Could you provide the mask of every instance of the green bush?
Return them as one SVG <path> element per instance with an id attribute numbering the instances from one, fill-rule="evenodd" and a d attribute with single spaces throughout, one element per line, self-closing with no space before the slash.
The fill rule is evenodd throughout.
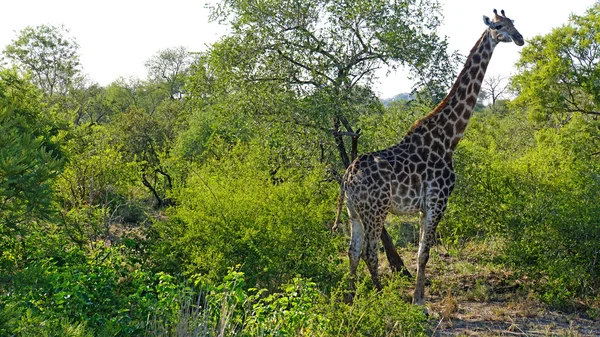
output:
<path id="1" fill-rule="evenodd" d="M 229 269 L 238 265 L 247 278 L 248 285 L 275 289 L 299 275 L 312 278 L 322 284 L 333 284 L 341 275 L 338 252 L 340 238 L 331 235 L 327 229 L 334 217 L 333 211 L 337 190 L 336 183 L 322 182 L 323 169 L 318 167 L 302 175 L 292 171 L 280 170 L 274 173 L 270 168 L 268 149 L 259 146 L 238 144 L 228 154 L 219 159 L 213 159 L 194 173 L 186 185 L 176 196 L 178 206 L 170 210 L 168 220 L 155 224 L 153 250 L 156 257 L 167 261 L 164 268 L 180 266 L 186 274 L 214 281 L 221 279 Z"/>
<path id="2" fill-rule="evenodd" d="M 179 309 L 175 297 L 179 292 L 178 285 L 172 277 L 162 273 L 152 274 L 133 265 L 123 254 L 124 247 L 104 248 L 104 242 L 99 242 L 90 253 L 86 253 L 77 248 L 62 245 L 62 254 L 44 258 L 31 258 L 22 269 L 16 271 L 2 282 L 6 284 L 0 291 L 0 331 L 22 335 L 39 335 L 58 336 L 67 330 L 80 331 L 82 335 L 90 334 L 94 335 L 127 336 L 139 334 L 145 326 L 145 322 L 151 313 L 169 317 L 175 315 Z"/>
<path id="3" fill-rule="evenodd" d="M 25 235 L 39 229 L 39 220 L 50 218 L 54 210 L 52 205 L 53 197 L 52 182 L 62 169 L 62 153 L 56 137 L 57 129 L 56 121 L 48 118 L 51 113 L 47 107 L 41 103 L 39 92 L 27 79 L 22 77 L 14 70 L 0 69 L 0 269 L 6 264 L 14 263 L 17 258 L 14 249 L 18 249 L 17 237 Z"/>
<path id="4" fill-rule="evenodd" d="M 540 129 L 534 132 L 534 145 L 517 150 L 509 146 L 499 146 L 502 142 L 495 139 L 501 137 L 492 131 L 479 129 L 475 123 L 475 134 L 464 141 L 457 152 L 456 161 L 458 180 L 441 230 L 446 239 L 456 242 L 464 238 L 500 238 L 504 243 L 505 260 L 534 279 L 541 298 L 552 305 L 561 306 L 570 304 L 574 298 L 599 294 L 600 265 L 595 262 L 598 254 L 600 206 L 597 192 L 600 188 L 600 166 L 593 156 L 594 150 L 590 140 L 595 131 L 581 118 L 574 118 L 560 129 Z"/>
<path id="5" fill-rule="evenodd" d="M 371 289 L 363 284 L 358 288 L 353 304 L 346 304 L 343 300 L 346 281 L 328 295 L 318 291 L 316 283 L 304 278 L 295 278 L 288 284 L 284 284 L 277 290 L 269 293 L 266 289 L 246 289 L 245 276 L 242 272 L 230 270 L 223 280 L 215 285 L 202 288 L 195 301 L 190 301 L 189 292 L 182 295 L 180 308 L 192 307 L 181 311 L 177 320 L 166 321 L 156 314 L 150 321 L 146 331 L 148 336 L 318 336 L 425 336 L 426 328 L 426 318 L 420 308 L 413 306 L 404 300 L 399 289 L 408 286 L 407 280 L 401 278 L 391 279 L 381 292 Z"/>
<path id="6" fill-rule="evenodd" d="M 411 305 L 401 290 L 410 287 L 410 282 L 404 278 L 396 276 L 388 280 L 383 289 L 379 292 L 367 286 L 368 282 L 360 284 L 357 288 L 357 292 L 351 305 L 345 304 L 342 300 L 345 294 L 346 284 L 344 283 L 336 290 L 332 294 L 325 304 L 317 309 L 326 321 L 323 335 L 330 336 L 426 336 L 426 316 L 420 307 Z"/>

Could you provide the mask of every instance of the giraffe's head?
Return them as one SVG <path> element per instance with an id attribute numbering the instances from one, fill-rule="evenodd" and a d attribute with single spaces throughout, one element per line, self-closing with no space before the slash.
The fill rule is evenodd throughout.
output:
<path id="1" fill-rule="evenodd" d="M 509 42 L 514 41 L 518 46 L 522 46 L 524 42 L 523 36 L 518 32 L 514 25 L 512 20 L 505 16 L 504 10 L 501 10 L 501 15 L 498 15 L 497 11 L 498 10 L 494 9 L 494 18 L 492 19 L 486 16 L 483 16 L 484 22 L 490 29 L 492 34 L 492 37 L 496 43 L 501 42 Z"/>

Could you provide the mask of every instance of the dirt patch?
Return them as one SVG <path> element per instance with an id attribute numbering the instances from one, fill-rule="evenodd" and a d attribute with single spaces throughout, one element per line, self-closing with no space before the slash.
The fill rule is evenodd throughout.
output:
<path id="1" fill-rule="evenodd" d="M 584 309 L 566 313 L 552 310 L 537 299 L 528 289 L 527 285 L 530 280 L 516 277 L 513 272 L 502 266 L 492 264 L 486 251 L 465 250 L 459 253 L 449 254 L 443 249 L 433 249 L 427 271 L 426 295 L 431 336 L 600 336 L 600 321 L 589 318 Z M 403 249 L 402 256 L 412 274 L 416 269 L 416 249 Z M 413 290 L 407 290 L 411 295 Z"/>
<path id="2" fill-rule="evenodd" d="M 566 314 L 548 310 L 538 307 L 528 308 L 523 306 L 516 309 L 513 304 L 504 302 L 470 302 L 466 301 L 456 303 L 457 309 L 450 317 L 442 317 L 444 303 L 431 303 L 432 315 L 430 321 L 433 336 L 454 336 L 458 335 L 467 336 L 600 336 L 600 323 L 583 317 L 579 314 Z M 435 312 L 436 308 L 441 311 Z"/>

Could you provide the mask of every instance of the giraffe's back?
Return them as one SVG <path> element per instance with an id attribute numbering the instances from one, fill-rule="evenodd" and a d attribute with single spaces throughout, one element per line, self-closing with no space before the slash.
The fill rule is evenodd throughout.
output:
<path id="1" fill-rule="evenodd" d="M 426 171 L 426 166 L 420 158 L 419 163 L 414 162 L 416 152 L 408 145 L 402 143 L 396 146 L 380 151 L 361 155 L 355 159 L 348 169 L 345 178 L 345 184 L 346 196 L 353 205 L 365 204 L 364 208 L 375 207 L 396 214 L 413 214 L 419 211 L 421 207 L 422 185 Z"/>
<path id="2" fill-rule="evenodd" d="M 350 203 L 357 206 L 362 209 L 371 208 L 387 208 L 391 199 L 391 178 L 393 169 L 389 162 L 382 157 L 379 153 L 367 153 L 356 158 L 348 168 L 345 177 L 344 183 L 347 197 Z"/>
<path id="3" fill-rule="evenodd" d="M 431 193 L 439 193 L 448 196 L 454 184 L 454 174 L 452 166 L 452 153 L 448 151 L 439 140 L 431 137 L 437 130 L 424 131 L 426 124 L 419 127 L 415 133 L 409 135 L 399 144 L 377 152 L 369 153 L 359 156 L 348 169 L 348 176 L 346 183 L 349 198 L 360 200 L 365 200 L 371 196 L 371 202 L 379 202 L 384 201 L 388 211 L 398 215 L 409 214 L 414 214 L 424 209 L 426 189 Z"/>
<path id="4" fill-rule="evenodd" d="M 426 163 L 428 156 L 427 151 L 405 142 L 384 150 L 380 151 L 381 155 L 392 167 L 391 181 L 392 193 L 390 212 L 398 215 L 413 214 L 418 212 L 422 209 L 423 191 L 424 184 L 427 176 L 427 168 Z"/>

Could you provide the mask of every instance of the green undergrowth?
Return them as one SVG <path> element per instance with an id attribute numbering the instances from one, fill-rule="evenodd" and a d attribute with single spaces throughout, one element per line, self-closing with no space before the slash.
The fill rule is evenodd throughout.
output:
<path id="1" fill-rule="evenodd" d="M 180 309 L 176 316 L 168 317 L 156 315 L 150 320 L 147 332 L 148 336 L 426 336 L 426 318 L 420 308 L 412 306 L 403 299 L 400 290 L 408 285 L 405 279 L 397 278 L 388 279 L 384 288 L 380 293 L 368 287 L 368 283 L 361 283 L 351 304 L 344 303 L 345 283 L 339 286 L 329 293 L 324 293 L 318 289 L 317 284 L 308 279 L 294 278 L 292 282 L 281 286 L 278 291 L 270 293 L 263 289 L 245 289 L 245 275 L 240 272 L 231 271 L 217 287 L 205 287 L 199 292 L 188 293 L 180 299 Z"/>

